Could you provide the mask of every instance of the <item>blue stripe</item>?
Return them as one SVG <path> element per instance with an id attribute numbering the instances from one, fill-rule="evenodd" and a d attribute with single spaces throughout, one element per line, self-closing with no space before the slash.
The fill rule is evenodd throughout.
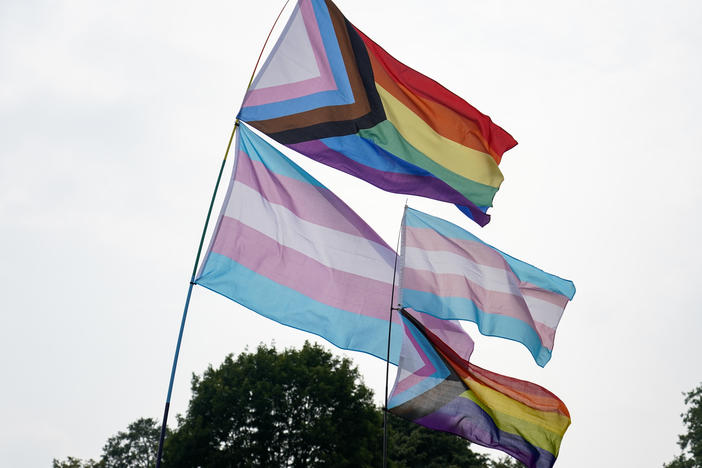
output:
<path id="1" fill-rule="evenodd" d="M 551 357 L 551 351 L 544 347 L 537 332 L 530 326 L 521 320 L 511 317 L 501 315 L 486 313 L 480 309 L 476 303 L 466 298 L 452 297 L 441 297 L 431 293 L 402 288 L 402 306 L 435 316 L 441 319 L 467 320 L 476 323 L 481 333 L 485 335 L 505 338 L 522 343 L 530 352 L 539 366 L 544 367 Z"/>
<path id="2" fill-rule="evenodd" d="M 252 160 L 262 163 L 270 172 L 287 177 L 322 188 L 327 188 L 288 158 L 256 134 L 245 125 L 241 124 L 239 128 L 239 148 Z"/>
<path id="3" fill-rule="evenodd" d="M 573 282 L 545 272 L 534 266 L 510 256 L 482 241 L 471 233 L 448 221 L 408 207 L 406 211 L 405 224 L 411 227 L 433 229 L 444 237 L 479 242 L 491 248 L 501 255 L 518 278 L 522 281 L 531 283 L 543 289 L 557 293 L 572 299 L 575 293 L 575 287 Z"/>
<path id="4" fill-rule="evenodd" d="M 357 134 L 338 137 L 323 138 L 319 140 L 331 149 L 341 154 L 358 163 L 384 172 L 413 175 L 434 177 L 431 173 L 402 159 L 383 149 L 372 141 L 364 138 Z"/>
<path id="5" fill-rule="evenodd" d="M 253 121 L 266 120 L 299 113 L 322 107 L 337 105 L 345 105 L 353 103 L 355 99 L 352 91 L 334 27 L 324 1 L 312 0 L 312 4 L 329 65 L 336 84 L 337 89 L 315 93 L 308 95 L 282 101 L 241 108 L 239 119 L 246 121 Z M 265 73 L 265 66 L 260 73 Z M 271 55 L 275 54 L 275 48 Z"/>
<path id="6" fill-rule="evenodd" d="M 348 77 L 346 68 L 338 42 L 338 38 L 331 19 L 328 9 L 324 0 L 311 0 L 313 6 L 323 43 L 325 47 L 326 55 L 339 92 L 348 103 L 354 102 L 354 98 Z"/>
<path id="7" fill-rule="evenodd" d="M 428 359 L 435 369 L 435 372 L 429 376 L 425 376 L 423 380 L 402 392 L 393 395 L 388 401 L 388 409 L 398 406 L 418 396 L 443 382 L 450 374 L 449 369 L 433 347 L 419 330 L 411 323 L 403 317 L 402 319 L 405 326 L 409 328 L 409 333 L 413 336 L 415 341 L 419 346 L 424 357 Z M 408 342 L 408 346 L 414 348 L 414 344 Z M 405 336 L 402 340 L 409 340 L 409 337 Z"/>
<path id="8" fill-rule="evenodd" d="M 285 325 L 318 335 L 342 349 L 364 352 L 385 360 L 387 353 L 388 321 L 357 314 L 318 302 L 292 289 L 275 282 L 247 268 L 227 257 L 210 251 L 201 275 L 195 282 L 200 285 L 224 296 L 261 315 Z M 390 361 L 397 365 L 401 347 L 402 333 L 401 327 L 395 324 L 392 331 Z"/>

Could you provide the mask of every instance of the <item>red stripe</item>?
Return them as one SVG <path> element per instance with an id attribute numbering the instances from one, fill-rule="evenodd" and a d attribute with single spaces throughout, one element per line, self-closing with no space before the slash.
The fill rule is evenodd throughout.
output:
<path id="1" fill-rule="evenodd" d="M 505 376 L 483 369 L 469 362 L 468 372 L 469 371 L 473 379 L 510 397 L 526 405 L 539 410 L 546 411 L 559 412 L 570 419 L 570 415 L 566 406 L 556 395 L 544 388 L 531 382 Z"/>
<path id="2" fill-rule="evenodd" d="M 507 132 L 493 122 L 490 117 L 482 113 L 470 104 L 435 81 L 405 65 L 393 57 L 359 30 L 355 28 L 364 42 L 369 53 L 375 55 L 384 67 L 393 78 L 415 93 L 445 106 L 461 115 L 478 123 L 481 132 L 491 149 L 495 154 L 499 163 L 503 153 L 516 145 L 516 140 Z"/>

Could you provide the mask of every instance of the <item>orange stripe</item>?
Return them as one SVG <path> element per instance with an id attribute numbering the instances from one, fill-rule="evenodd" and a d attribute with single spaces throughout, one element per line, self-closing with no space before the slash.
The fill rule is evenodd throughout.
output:
<path id="1" fill-rule="evenodd" d="M 528 406 L 544 411 L 559 412 L 570 419 L 570 414 L 564 403 L 549 391 L 533 383 L 505 376 L 488 371 L 470 363 L 470 378 L 476 381 L 492 388 Z"/>
<path id="2" fill-rule="evenodd" d="M 476 122 L 467 118 L 447 107 L 434 101 L 415 94 L 408 88 L 401 84 L 397 78 L 392 77 L 376 56 L 369 49 L 369 56 L 374 75 L 375 82 L 387 91 L 429 125 L 435 131 L 444 137 L 467 147 L 490 155 L 499 164 L 502 157 L 490 149 L 481 132 Z"/>
<path id="3" fill-rule="evenodd" d="M 439 348 L 435 346 L 436 351 L 448 362 L 459 377 L 465 381 L 472 380 L 492 389 L 536 410 L 547 412 L 557 412 L 570 419 L 570 413 L 564 403 L 549 391 L 533 383 L 508 377 L 488 371 L 468 362 L 468 369 L 464 364 L 448 355 Z"/>

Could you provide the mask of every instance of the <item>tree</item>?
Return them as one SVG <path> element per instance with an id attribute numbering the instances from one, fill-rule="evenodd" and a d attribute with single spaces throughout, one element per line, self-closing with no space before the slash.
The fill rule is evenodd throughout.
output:
<path id="1" fill-rule="evenodd" d="M 509 456 L 505 456 L 496 460 L 491 460 L 488 466 L 490 468 L 522 468 L 526 465 Z"/>
<path id="2" fill-rule="evenodd" d="M 665 468 L 702 468 L 702 383 L 698 387 L 685 394 L 685 405 L 688 406 L 686 413 L 680 414 L 686 427 L 687 433 L 679 435 L 678 444 L 682 450 L 681 454 L 669 463 L 664 465 Z"/>
<path id="3" fill-rule="evenodd" d="M 108 439 L 103 449 L 103 453 L 100 463 L 100 468 L 148 468 L 154 466 L 160 433 L 160 423 L 153 418 L 141 418 L 128 425 L 126 433 L 121 431 Z"/>
<path id="4" fill-rule="evenodd" d="M 244 352 L 234 359 L 230 354 L 217 369 L 210 366 L 201 377 L 193 376 L 192 395 L 186 415 L 177 417 L 178 428 L 165 439 L 164 466 L 169 468 L 278 466 L 283 467 L 376 467 L 382 465 L 382 413 L 373 403 L 373 393 L 362 382 L 358 371 L 348 359 L 336 358 L 319 346 L 306 343 L 302 349 L 279 351 L 261 344 L 255 353 Z M 468 442 L 454 435 L 429 430 L 389 414 L 389 468 L 437 467 L 492 468 L 488 458 L 470 451 Z M 159 423 L 153 419 L 141 418 L 108 439 L 98 462 L 70 457 L 64 461 L 54 460 L 54 468 L 106 468 L 154 466 L 159 436 Z"/>
<path id="5" fill-rule="evenodd" d="M 350 360 L 337 358 L 319 346 L 306 343 L 302 349 L 279 352 L 261 344 L 255 353 L 244 353 L 235 358 L 229 355 L 218 369 L 209 367 L 201 377 L 193 376 L 192 395 L 186 415 L 178 418 L 178 427 L 167 440 L 164 452 L 164 465 L 171 468 L 204 466 L 211 467 L 239 466 L 244 467 L 270 466 L 291 467 L 331 466 L 336 467 L 376 467 L 382 465 L 382 413 L 373 403 L 373 392 L 362 383 L 358 372 Z M 472 452 L 467 442 L 455 436 L 428 430 L 390 415 L 389 432 L 389 466 L 394 468 L 441 467 L 459 466 L 467 468 L 486 467 L 485 458 Z"/>
<path id="6" fill-rule="evenodd" d="M 336 358 L 319 346 L 306 343 L 301 350 L 288 350 L 278 353 L 274 348 L 260 345 L 255 353 L 242 353 L 235 360 L 230 354 L 218 369 L 209 367 L 200 378 L 193 375 L 192 386 L 193 394 L 185 417 L 178 417 L 178 427 L 167 441 L 164 451 L 164 465 L 171 467 L 277 466 L 284 467 L 346 466 L 351 467 L 378 466 L 380 449 L 379 440 L 380 415 L 373 403 L 371 391 L 361 383 L 359 374 L 348 359 Z"/>
<path id="7" fill-rule="evenodd" d="M 69 456 L 64 460 L 53 459 L 52 464 L 52 468 L 99 468 L 99 463 L 91 459 L 87 460 L 81 460 L 81 459 Z"/>
<path id="8" fill-rule="evenodd" d="M 115 435 L 109 438 L 104 446 L 101 459 L 97 462 L 91 459 L 85 460 L 69 456 L 65 461 L 53 459 L 53 468 L 148 468 L 154 466 L 160 433 L 160 424 L 152 418 L 141 418 L 128 425 L 126 432 L 120 431 Z"/>

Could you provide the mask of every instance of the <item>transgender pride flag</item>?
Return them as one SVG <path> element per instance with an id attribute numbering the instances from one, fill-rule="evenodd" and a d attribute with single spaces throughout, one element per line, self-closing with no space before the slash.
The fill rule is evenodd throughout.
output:
<path id="1" fill-rule="evenodd" d="M 387 353 L 388 319 L 391 301 L 393 270 L 396 253 L 360 217 L 328 189 L 242 124 L 237 135 L 235 169 L 210 247 L 195 283 L 223 295 L 264 316 L 286 325 L 319 335 L 340 348 L 365 352 L 384 359 Z M 414 317 L 464 355 L 469 353 L 459 324 L 419 314 Z M 402 335 L 399 317 L 395 313 L 391 344 L 391 362 L 398 363 Z"/>
<path id="2" fill-rule="evenodd" d="M 551 358 L 556 330 L 567 302 L 573 298 L 575 291 L 573 282 L 555 276 L 497 250 L 463 229 L 447 221 L 407 207 L 403 223 L 402 253 L 400 273 L 401 303 L 404 307 L 445 319 L 469 320 L 475 322 L 482 334 L 512 339 L 525 345 L 542 368 Z"/>

